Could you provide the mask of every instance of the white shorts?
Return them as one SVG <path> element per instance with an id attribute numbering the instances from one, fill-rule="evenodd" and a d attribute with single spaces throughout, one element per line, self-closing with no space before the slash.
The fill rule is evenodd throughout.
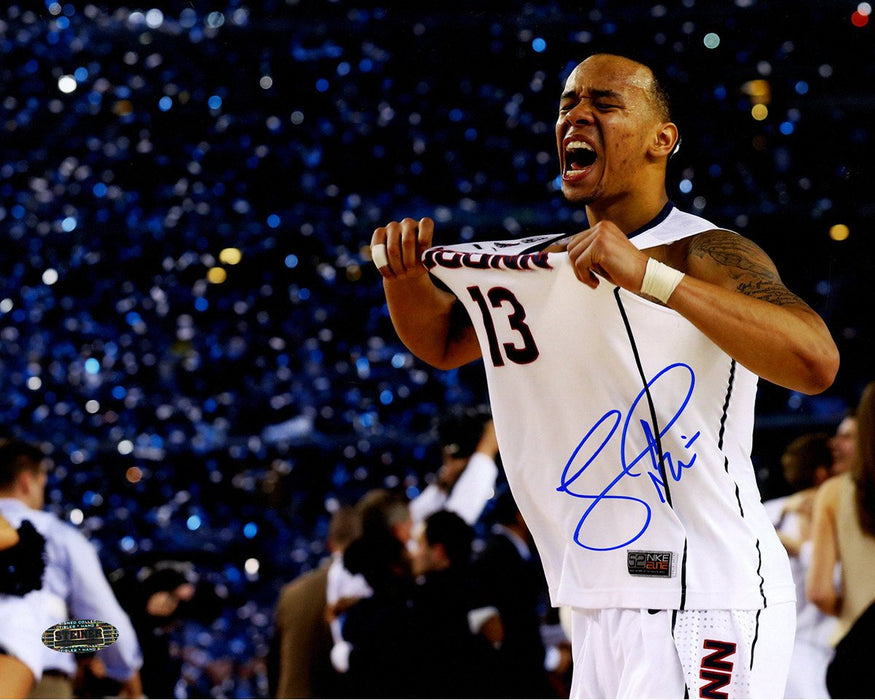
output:
<path id="1" fill-rule="evenodd" d="M 782 698 L 793 648 L 796 614 L 794 602 L 787 602 L 760 610 L 658 611 L 617 609 L 597 610 L 572 609 L 572 648 L 574 667 L 571 691 L 571 698 Z"/>
<path id="2" fill-rule="evenodd" d="M 0 648 L 4 649 L 6 654 L 13 656 L 28 666 L 38 681 L 42 676 L 44 656 L 49 652 L 42 644 L 41 633 L 50 625 L 39 622 L 42 601 L 44 597 L 42 591 L 33 591 L 22 597 L 7 595 L 0 595 Z"/>

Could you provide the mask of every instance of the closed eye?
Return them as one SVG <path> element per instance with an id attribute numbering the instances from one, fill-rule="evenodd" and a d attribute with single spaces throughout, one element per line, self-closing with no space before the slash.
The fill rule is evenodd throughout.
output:
<path id="1" fill-rule="evenodd" d="M 607 111 L 623 109 L 622 105 L 613 103 L 609 103 L 601 101 L 593 101 L 592 104 L 594 108 L 600 111 Z M 559 111 L 560 114 L 565 114 L 572 110 L 577 104 L 577 102 L 568 102 L 560 104 Z"/>

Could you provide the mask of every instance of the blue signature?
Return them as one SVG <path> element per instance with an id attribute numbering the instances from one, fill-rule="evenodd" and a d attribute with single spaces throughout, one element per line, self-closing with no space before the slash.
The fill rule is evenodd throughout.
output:
<path id="1" fill-rule="evenodd" d="M 661 503 L 666 503 L 666 478 L 680 481 L 685 470 L 693 467 L 696 461 L 696 454 L 692 447 L 701 434 L 698 430 L 692 436 L 680 435 L 687 452 L 681 459 L 661 450 L 661 441 L 675 425 L 689 403 L 695 384 L 695 374 L 687 364 L 675 363 L 657 373 L 635 399 L 625 416 L 617 409 L 608 410 L 589 430 L 574 450 L 564 467 L 558 491 L 573 497 L 590 501 L 574 532 L 574 542 L 583 548 L 595 551 L 607 551 L 626 547 L 642 536 L 649 526 L 651 518 L 651 506 L 647 501 L 633 496 L 613 495 L 609 493 L 624 477 L 638 478 L 646 474 L 650 480 Z M 619 449 L 620 472 L 598 493 L 583 493 L 585 473 L 613 440 L 622 422 Z M 682 387 L 684 381 L 688 382 L 686 394 L 674 414 L 656 435 L 651 420 L 648 389 L 652 397 L 654 387 L 660 381 Z M 605 527 L 598 524 L 598 515 L 607 511 L 614 511 L 605 519 L 613 525 L 621 522 L 629 525 L 631 532 L 627 534 L 605 533 Z M 597 547 L 587 536 L 587 530 L 592 533 L 594 543 L 597 539 L 629 537 L 625 541 L 607 546 L 601 541 Z M 636 409 L 645 414 L 647 418 L 639 418 L 640 434 L 634 429 Z M 639 442 L 643 438 L 644 448 L 635 454 L 629 442 Z M 621 506 L 623 510 L 622 517 L 617 517 Z"/>

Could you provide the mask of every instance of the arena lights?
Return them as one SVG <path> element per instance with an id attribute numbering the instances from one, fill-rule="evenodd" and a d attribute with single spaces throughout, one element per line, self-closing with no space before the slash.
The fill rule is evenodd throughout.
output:
<path id="1" fill-rule="evenodd" d="M 749 98 L 752 104 L 769 104 L 771 100 L 771 87 L 769 81 L 764 79 L 757 79 L 746 82 L 742 86 L 742 90 Z"/>
<path id="2" fill-rule="evenodd" d="M 256 558 L 248 558 L 244 564 L 244 568 L 246 575 L 249 580 L 254 580 L 258 578 L 258 574 L 260 569 L 260 561 Z"/>
<path id="3" fill-rule="evenodd" d="M 75 91 L 78 85 L 74 75 L 63 75 L 58 80 L 58 89 L 65 94 L 69 94 Z"/>
<path id="4" fill-rule="evenodd" d="M 145 14 L 145 24 L 151 29 L 157 29 L 163 24 L 164 18 L 163 12 L 158 9 L 150 9 Z"/>
<path id="5" fill-rule="evenodd" d="M 832 240 L 837 241 L 843 241 L 847 240 L 850 234 L 850 231 L 848 226 L 844 224 L 834 224 L 829 230 L 829 235 Z"/>
<path id="6" fill-rule="evenodd" d="M 225 22 L 225 17 L 223 13 L 215 11 L 208 14 L 206 18 L 205 23 L 207 27 L 213 29 L 217 29 L 222 26 Z"/>
<path id="7" fill-rule="evenodd" d="M 207 280 L 211 283 L 216 284 L 220 284 L 225 282 L 227 278 L 227 273 L 223 268 L 217 267 L 213 267 L 208 270 L 207 275 Z"/>
<path id="8" fill-rule="evenodd" d="M 851 21 L 854 26 L 860 28 L 864 27 L 868 24 L 871 13 L 871 5 L 865 1 L 858 4 L 856 11 L 855 9 L 851 16 Z"/>
<path id="9" fill-rule="evenodd" d="M 229 265 L 237 265 L 242 259 L 242 252 L 237 248 L 225 248 L 219 252 L 219 260 L 223 263 Z"/>
<path id="10" fill-rule="evenodd" d="M 768 107 L 764 104 L 760 103 L 753 106 L 751 110 L 751 116 L 757 121 L 761 121 L 765 120 L 768 116 Z"/>

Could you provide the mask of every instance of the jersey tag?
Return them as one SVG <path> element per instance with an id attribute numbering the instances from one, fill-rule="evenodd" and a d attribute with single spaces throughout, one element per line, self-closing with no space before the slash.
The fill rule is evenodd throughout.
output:
<path id="1" fill-rule="evenodd" d="M 629 574 L 633 576 L 657 577 L 670 578 L 675 575 L 675 559 L 674 552 L 627 550 L 627 569 Z"/>

